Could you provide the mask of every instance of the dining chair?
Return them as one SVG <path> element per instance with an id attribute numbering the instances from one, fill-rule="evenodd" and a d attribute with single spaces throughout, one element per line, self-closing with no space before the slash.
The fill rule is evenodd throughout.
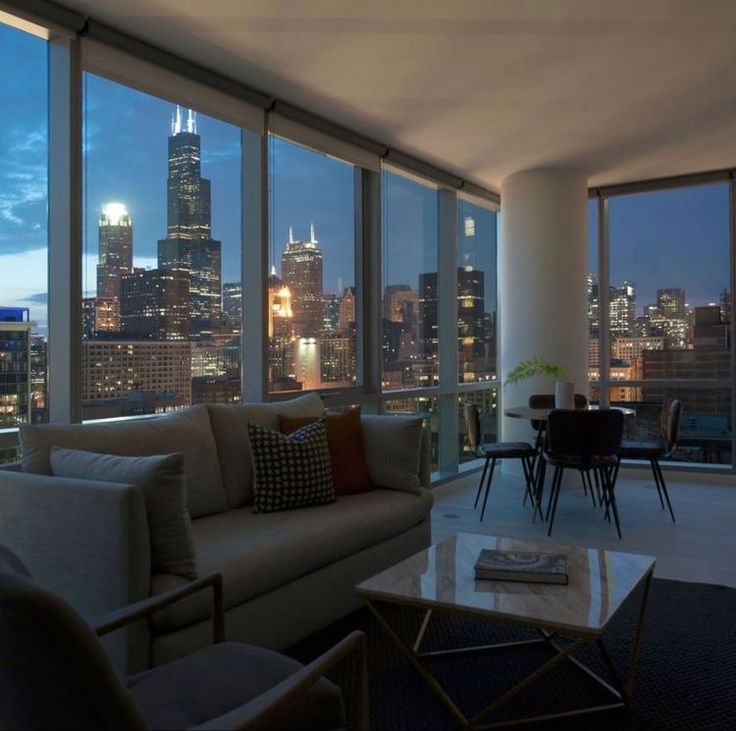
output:
<path id="1" fill-rule="evenodd" d="M 365 634 L 355 631 L 307 666 L 277 652 L 237 642 L 225 642 L 221 575 L 216 573 L 113 612 L 91 625 L 58 595 L 35 582 L 15 553 L 0 545 L 0 728 L 73 729 L 174 729 L 195 727 L 199 729 L 302 728 L 318 729 L 347 727 L 341 689 L 322 676 L 333 666 L 351 657 L 358 659 L 354 711 L 356 728 L 367 728 L 367 680 L 365 660 Z M 179 659 L 126 678 L 118 675 L 97 638 L 138 620 L 187 595 L 210 587 L 214 592 L 213 636 L 217 643 Z"/>
<path id="2" fill-rule="evenodd" d="M 537 453 L 534 463 L 536 477 L 535 481 L 538 486 L 539 494 L 537 498 L 541 500 L 545 475 L 545 462 L 542 458 L 542 454 L 547 426 L 546 421 L 531 420 L 531 424 L 536 433 L 535 446 Z M 529 397 L 528 404 L 530 408 L 541 409 L 555 409 L 555 394 L 546 394 L 533 394 Z M 588 404 L 588 399 L 584 394 L 574 393 L 574 409 L 585 409 Z M 588 493 L 588 486 L 585 473 L 582 477 L 584 493 Z M 590 485 L 591 495 L 595 505 L 595 499 L 593 495 L 592 485 Z"/>
<path id="3" fill-rule="evenodd" d="M 606 508 L 606 517 L 613 515 L 618 535 L 621 539 L 620 522 L 614 492 L 614 475 L 623 432 L 623 413 L 617 410 L 606 409 L 597 411 L 579 410 L 553 410 L 549 415 L 547 423 L 547 441 L 543 456 L 546 463 L 555 468 L 547 511 L 548 531 L 547 535 L 551 536 L 552 529 L 561 487 L 562 477 L 566 469 L 574 469 L 586 474 L 591 485 L 591 473 L 601 493 L 602 501 Z"/>
<path id="4" fill-rule="evenodd" d="M 673 453 L 678 443 L 682 409 L 682 402 L 678 399 L 672 399 L 664 402 L 660 417 L 660 439 L 653 441 L 623 441 L 619 453 L 619 459 L 614 476 L 616 478 L 621 459 L 646 460 L 650 462 L 655 484 L 662 509 L 665 507 L 665 500 L 674 524 L 675 518 L 659 460 L 668 459 Z"/>
<path id="5" fill-rule="evenodd" d="M 525 479 L 525 489 L 524 502 L 530 497 L 533 506 L 536 511 L 536 500 L 534 492 L 533 475 L 533 460 L 536 454 L 534 447 L 527 442 L 494 442 L 481 443 L 480 414 L 478 407 L 470 401 L 464 403 L 464 419 L 469 446 L 474 455 L 485 459 L 484 465 L 474 504 L 476 510 L 485 480 L 485 490 L 480 519 L 483 520 L 496 461 L 500 459 L 520 459 Z"/>

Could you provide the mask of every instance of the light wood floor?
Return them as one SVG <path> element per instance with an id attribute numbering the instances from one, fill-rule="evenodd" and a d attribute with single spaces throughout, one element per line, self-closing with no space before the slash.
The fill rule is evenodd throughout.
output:
<path id="1" fill-rule="evenodd" d="M 666 578 L 736 586 L 736 478 L 718 478 L 706 483 L 702 477 L 678 473 L 665 474 L 677 523 L 673 524 L 667 511 L 661 509 L 650 472 L 621 470 L 616 488 L 623 538 L 619 541 L 614 525 L 604 521 L 601 508 L 593 506 L 589 496 L 584 495 L 579 475 L 573 473 L 561 492 L 551 538 L 546 537 L 547 524 L 532 524 L 530 507 L 522 507 L 522 476 L 503 472 L 496 467 L 484 520 L 480 523 L 480 501 L 477 511 L 473 508 L 480 472 L 472 473 L 434 488 L 435 503 L 432 514 L 433 543 L 457 532 L 483 533 L 546 542 L 588 546 L 656 556 L 655 576 Z"/>

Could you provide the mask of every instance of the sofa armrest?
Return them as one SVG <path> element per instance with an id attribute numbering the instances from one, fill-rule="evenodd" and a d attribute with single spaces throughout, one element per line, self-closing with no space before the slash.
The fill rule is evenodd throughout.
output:
<path id="1" fill-rule="evenodd" d="M 18 554 L 34 578 L 66 599 L 83 615 L 98 615 L 117 607 L 131 604 L 150 594 L 151 567 L 149 533 L 143 494 L 139 487 L 117 483 L 64 478 L 3 470 L 0 474 L 0 540 Z M 131 656 L 132 649 L 119 640 L 115 650 L 109 645 L 117 665 L 126 656 L 133 666 L 147 663 L 147 658 Z"/>

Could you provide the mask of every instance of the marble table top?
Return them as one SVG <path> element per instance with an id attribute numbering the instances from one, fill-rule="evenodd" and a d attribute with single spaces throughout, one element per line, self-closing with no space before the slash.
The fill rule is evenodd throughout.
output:
<path id="1" fill-rule="evenodd" d="M 356 587 L 356 592 L 365 598 L 433 609 L 445 609 L 477 614 L 497 619 L 550 629 L 569 630 L 581 635 L 599 636 L 622 603 L 653 569 L 655 557 L 596 549 L 464 533 L 458 533 L 363 582 Z M 474 566 L 481 549 L 536 551 L 544 553 L 565 553 L 568 558 L 568 585 L 504 581 L 474 580 Z"/>

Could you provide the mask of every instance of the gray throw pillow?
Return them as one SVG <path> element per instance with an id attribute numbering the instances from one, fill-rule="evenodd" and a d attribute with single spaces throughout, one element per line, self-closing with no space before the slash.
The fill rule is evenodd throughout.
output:
<path id="1" fill-rule="evenodd" d="M 376 486 L 421 494 L 420 478 L 419 474 L 424 426 L 423 418 L 419 417 L 398 415 L 363 415 L 361 419 L 363 442 L 370 480 Z"/>
<path id="2" fill-rule="evenodd" d="M 153 573 L 167 573 L 180 575 L 190 579 L 197 579 L 196 558 L 184 478 L 184 456 L 178 453 L 140 457 L 115 456 L 53 446 L 50 452 L 50 462 L 52 473 L 60 477 L 107 481 L 138 485 L 143 491 L 149 526 Z"/>
<path id="3" fill-rule="evenodd" d="M 255 470 L 254 501 L 254 513 L 265 513 L 334 502 L 335 497 L 325 421 L 323 419 L 298 429 L 288 436 L 256 424 L 248 423 L 248 432 Z"/>

